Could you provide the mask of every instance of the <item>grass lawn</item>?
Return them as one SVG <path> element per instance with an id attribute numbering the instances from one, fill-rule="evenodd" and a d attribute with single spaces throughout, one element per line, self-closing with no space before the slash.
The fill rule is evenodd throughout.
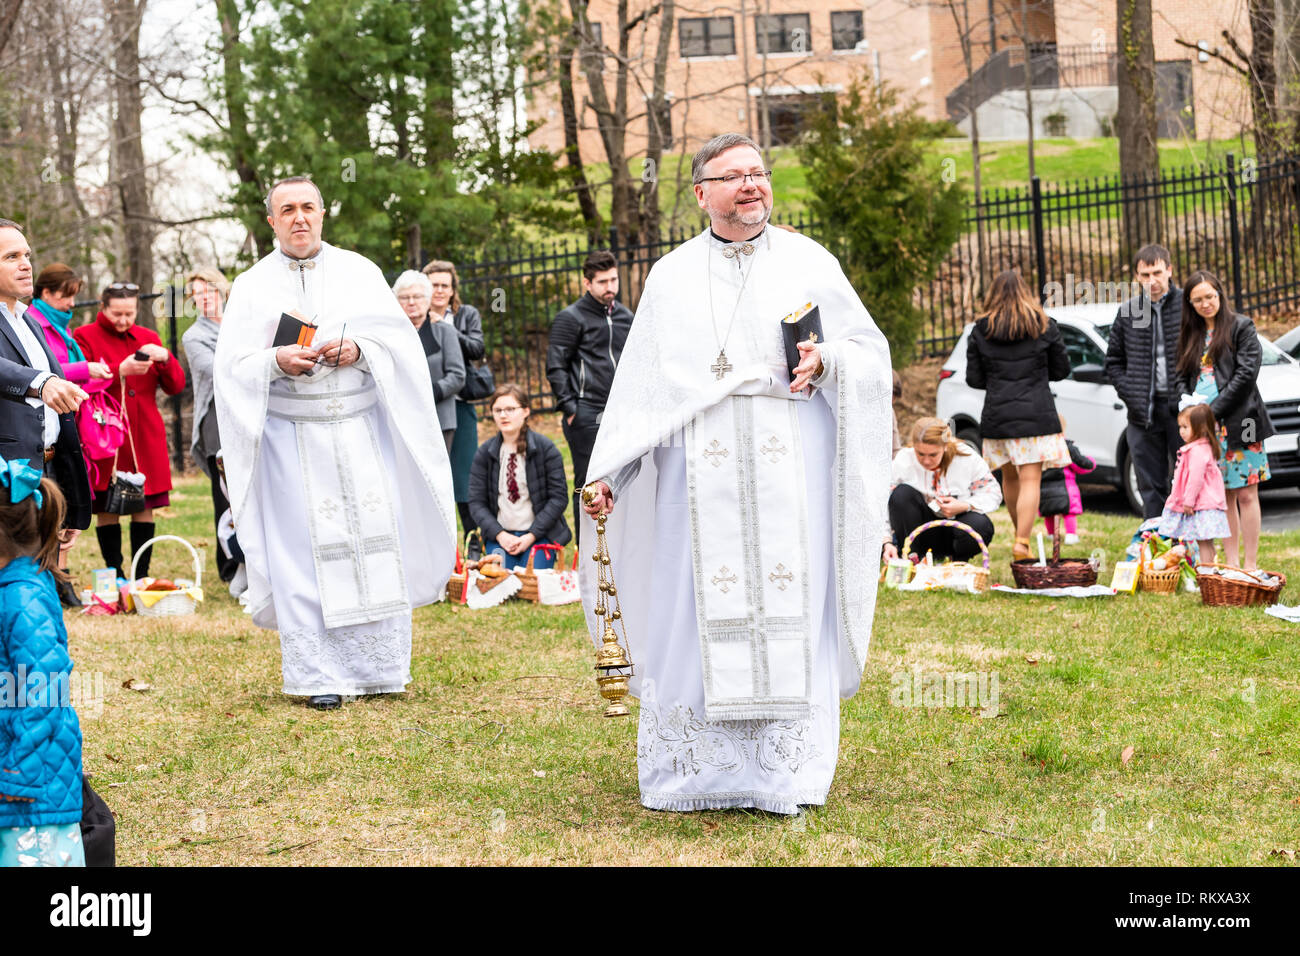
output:
<path id="1" fill-rule="evenodd" d="M 579 610 L 518 603 L 480 613 L 442 604 L 416 611 L 411 690 L 320 714 L 281 694 L 278 636 L 252 627 L 218 582 L 198 614 L 184 619 L 68 617 L 78 674 L 103 673 L 103 713 L 81 705 L 86 769 L 117 816 L 120 865 L 509 864 L 1245 864 L 1291 865 L 1274 850 L 1300 848 L 1300 629 L 1254 610 L 1204 609 L 1193 594 L 1082 600 L 881 592 L 869 661 L 859 695 L 843 704 L 840 760 L 827 805 L 794 819 L 737 811 L 677 815 L 642 810 L 637 802 L 634 720 L 603 720 L 592 674 L 593 651 Z M 969 708 L 892 705 L 893 674 L 996 671 L 999 695 L 996 718 Z M 206 478 L 182 478 L 158 528 L 214 548 Z M 1102 546 L 1113 560 L 1135 525 L 1128 516 L 1084 514 L 1082 554 Z M 1290 572 L 1300 551 L 1300 532 L 1265 537 L 1261 563 Z M 154 559 L 154 573 L 186 575 L 189 558 L 177 544 L 163 544 Z M 1002 511 L 993 552 L 995 583 L 1009 581 L 1009 525 Z M 82 577 L 99 562 L 93 532 L 72 553 Z M 124 689 L 131 678 L 151 689 Z"/>

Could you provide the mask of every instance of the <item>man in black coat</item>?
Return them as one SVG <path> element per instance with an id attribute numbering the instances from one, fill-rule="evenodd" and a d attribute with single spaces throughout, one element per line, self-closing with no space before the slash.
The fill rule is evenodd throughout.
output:
<path id="1" fill-rule="evenodd" d="M 86 530 L 91 518 L 91 495 L 74 414 L 87 393 L 62 377 L 60 365 L 47 345 L 41 328 L 25 315 L 26 306 L 18 300 L 33 295 L 32 253 L 17 223 L 0 218 L 0 399 L 0 456 L 7 460 L 26 460 L 58 483 L 68 503 L 64 527 Z M 61 586 L 61 595 L 67 603 L 69 589 Z"/>
<path id="2" fill-rule="evenodd" d="M 1169 250 L 1153 243 L 1138 250 L 1134 273 L 1144 291 L 1120 306 L 1110 331 L 1105 367 L 1107 375 L 1127 409 L 1126 441 L 1135 467 L 1145 518 L 1159 517 L 1170 490 L 1173 459 L 1182 443 L 1176 422 L 1179 393 L 1177 370 L 1177 348 L 1182 318 L 1182 292 L 1173 283 Z"/>
<path id="3" fill-rule="evenodd" d="M 586 481 L 588 464 L 618 362 L 633 320 L 633 312 L 617 301 L 619 282 L 616 258 L 610 251 L 598 250 L 589 254 L 583 266 L 585 294 L 576 302 L 556 315 L 550 335 L 547 359 L 547 375 L 562 415 L 562 428 L 572 456 L 574 471 L 573 500 L 575 535 L 580 525 L 581 490 Z"/>

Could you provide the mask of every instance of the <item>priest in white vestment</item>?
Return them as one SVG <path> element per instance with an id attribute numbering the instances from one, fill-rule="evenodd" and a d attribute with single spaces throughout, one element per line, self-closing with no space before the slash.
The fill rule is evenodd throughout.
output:
<path id="1" fill-rule="evenodd" d="M 707 143 L 693 159 L 694 192 L 712 227 L 665 256 L 650 271 L 610 394 L 588 471 L 598 493 L 587 514 L 610 509 L 606 532 L 640 701 L 637 753 L 641 801 L 647 808 L 680 811 L 746 806 L 788 815 L 825 802 L 838 758 L 840 700 L 859 689 L 870 637 L 890 475 L 892 383 L 888 345 L 831 253 L 811 239 L 769 226 L 773 195 L 758 147 L 744 135 L 726 134 Z M 818 307 L 825 341 L 804 342 L 793 382 L 784 355 L 780 320 L 811 302 Z M 584 532 L 583 598 L 595 634 L 594 532 Z"/>
<path id="2" fill-rule="evenodd" d="M 456 556 L 451 475 L 420 343 L 378 268 L 365 258 L 321 242 L 324 209 L 318 188 L 304 177 L 278 182 L 268 195 L 268 217 L 280 246 L 234 280 L 217 346 L 214 381 L 232 513 L 245 555 L 249 581 L 248 604 L 255 625 L 280 632 L 284 694 L 308 697 L 320 710 L 337 708 L 342 697 L 403 691 L 410 680 L 412 609 L 440 599 Z M 319 325 L 311 344 L 271 347 L 282 313 L 296 312 Z"/>

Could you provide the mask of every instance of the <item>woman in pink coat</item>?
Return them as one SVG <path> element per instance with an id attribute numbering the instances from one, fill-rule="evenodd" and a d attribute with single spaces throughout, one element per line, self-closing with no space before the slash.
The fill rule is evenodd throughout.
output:
<path id="1" fill-rule="evenodd" d="M 1226 492 L 1219 464 L 1221 451 L 1216 420 L 1205 397 L 1199 395 L 1183 395 L 1178 416 L 1179 433 L 1185 443 L 1179 450 L 1172 488 L 1156 531 L 1164 538 L 1198 541 L 1200 563 L 1215 563 L 1215 539 L 1230 535 L 1226 509 Z"/>
<path id="2" fill-rule="evenodd" d="M 70 267 L 62 263 L 52 263 L 41 270 L 35 281 L 32 302 L 26 313 L 41 328 L 46 341 L 59 364 L 63 376 L 89 392 L 101 391 L 110 384 L 113 374 L 105 362 L 88 361 L 69 330 L 75 298 L 82 286 L 82 281 Z M 80 533 L 76 528 L 62 531 L 58 567 L 66 571 L 70 552 Z M 56 579 L 59 596 L 65 607 L 80 607 L 80 601 L 69 580 Z"/>

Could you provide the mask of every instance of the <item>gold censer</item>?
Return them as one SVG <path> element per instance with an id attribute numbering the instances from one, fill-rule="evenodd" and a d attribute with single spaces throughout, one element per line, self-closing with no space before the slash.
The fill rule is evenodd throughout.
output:
<path id="1" fill-rule="evenodd" d="M 593 559 L 597 565 L 598 590 L 594 612 L 602 629 L 601 642 L 596 659 L 597 682 L 600 695 L 609 703 L 604 712 L 605 717 L 629 716 L 631 711 L 625 699 L 630 691 L 630 679 L 634 672 L 633 665 L 627 650 L 628 643 L 612 569 L 605 529 L 607 515 L 601 514 L 595 517 L 597 537 Z M 591 485 L 583 489 L 583 499 L 588 505 L 596 499 L 596 491 Z M 623 635 L 621 644 L 615 629 L 615 621 Z"/>

